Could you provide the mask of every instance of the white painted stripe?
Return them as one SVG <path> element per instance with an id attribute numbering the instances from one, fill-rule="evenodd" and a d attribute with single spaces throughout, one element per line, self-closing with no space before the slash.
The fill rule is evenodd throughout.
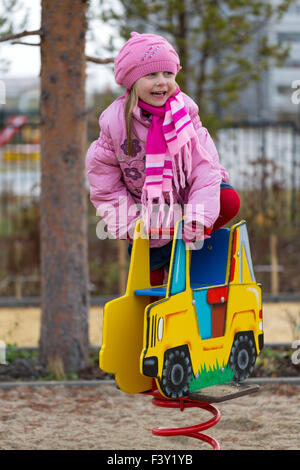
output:
<path id="1" fill-rule="evenodd" d="M 183 117 L 175 123 L 176 130 L 177 129 L 178 129 L 184 125 L 184 124 L 190 120 L 190 116 L 188 115 L 187 115 Z"/>
<path id="2" fill-rule="evenodd" d="M 165 137 L 166 141 L 167 141 L 176 136 L 176 134 L 177 136 L 176 131 L 172 132 L 171 132 L 167 134 L 165 134 Z"/>
<path id="3" fill-rule="evenodd" d="M 162 181 L 162 175 L 150 175 L 152 176 L 147 176 L 146 181 L 148 182 L 146 183 L 153 182 L 157 182 L 157 183 Z"/>
<path id="4" fill-rule="evenodd" d="M 176 105 L 173 105 L 172 103 L 171 108 L 172 114 L 174 114 L 178 111 L 182 109 L 184 107 L 184 103 L 183 102 L 181 103 L 176 102 Z"/>
<path id="5" fill-rule="evenodd" d="M 163 125 L 164 126 L 171 124 L 173 120 L 172 116 L 170 119 L 166 120 L 164 120 Z"/>
<path id="6" fill-rule="evenodd" d="M 153 167 L 157 168 L 159 167 L 163 168 L 164 166 L 164 162 L 161 162 L 157 163 L 151 162 L 151 163 L 146 161 L 146 168 L 155 168 Z"/>

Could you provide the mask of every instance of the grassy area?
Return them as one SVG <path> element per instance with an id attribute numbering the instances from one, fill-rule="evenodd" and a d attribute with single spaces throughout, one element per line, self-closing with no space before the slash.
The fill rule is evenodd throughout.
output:
<path id="1" fill-rule="evenodd" d="M 202 367 L 191 381 L 189 387 L 191 392 L 207 387 L 215 385 L 233 381 L 234 372 L 231 368 L 223 363 L 220 367 L 217 360 L 216 365 L 207 369 L 206 366 Z"/>
<path id="2" fill-rule="evenodd" d="M 19 348 L 16 343 L 7 343 L 6 346 L 5 355 L 6 353 L 6 361 L 11 364 L 14 360 L 19 359 L 36 359 L 38 354 L 37 349 L 33 348 Z"/>

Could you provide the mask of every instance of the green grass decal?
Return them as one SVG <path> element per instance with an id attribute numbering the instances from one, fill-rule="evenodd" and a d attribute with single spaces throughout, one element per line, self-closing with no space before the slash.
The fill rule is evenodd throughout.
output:
<path id="1" fill-rule="evenodd" d="M 190 392 L 214 385 L 221 384 L 233 381 L 234 372 L 231 368 L 223 363 L 220 367 L 217 360 L 215 367 L 214 365 L 212 369 L 210 366 L 208 371 L 205 364 L 190 382 L 189 387 Z"/>

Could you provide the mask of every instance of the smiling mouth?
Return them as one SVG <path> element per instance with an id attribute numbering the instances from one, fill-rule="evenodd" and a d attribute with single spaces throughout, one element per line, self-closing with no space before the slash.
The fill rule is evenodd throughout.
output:
<path id="1" fill-rule="evenodd" d="M 161 91 L 163 92 L 151 92 L 151 95 L 161 97 L 165 96 L 167 93 L 166 91 Z"/>

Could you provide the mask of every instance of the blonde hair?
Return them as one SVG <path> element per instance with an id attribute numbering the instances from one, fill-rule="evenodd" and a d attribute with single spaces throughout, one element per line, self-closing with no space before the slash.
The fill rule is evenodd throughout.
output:
<path id="1" fill-rule="evenodd" d="M 125 106 L 124 110 L 125 118 L 126 129 L 127 143 L 127 147 L 128 155 L 130 156 L 132 155 L 133 147 L 132 134 L 136 134 L 133 124 L 133 110 L 136 105 L 137 105 L 138 101 L 138 95 L 137 93 L 135 83 L 131 88 L 125 100 Z"/>

